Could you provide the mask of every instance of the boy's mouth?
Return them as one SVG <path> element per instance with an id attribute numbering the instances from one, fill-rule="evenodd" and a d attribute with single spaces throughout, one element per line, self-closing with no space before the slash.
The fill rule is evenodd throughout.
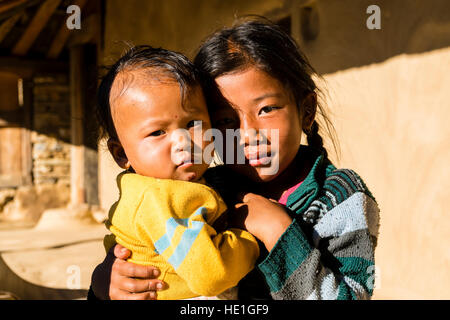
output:
<path id="1" fill-rule="evenodd" d="M 180 168 L 188 168 L 194 165 L 194 163 L 193 159 L 185 159 L 187 160 L 183 160 L 178 166 Z"/>
<path id="2" fill-rule="evenodd" d="M 181 158 L 176 164 L 177 167 L 182 168 L 188 168 L 196 164 L 203 163 L 200 161 L 202 160 L 197 158 L 193 155 L 188 155 L 186 156 Z"/>

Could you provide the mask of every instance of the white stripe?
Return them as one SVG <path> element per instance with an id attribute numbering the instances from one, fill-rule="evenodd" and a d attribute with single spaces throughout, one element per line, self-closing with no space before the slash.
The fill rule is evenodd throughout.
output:
<path id="1" fill-rule="evenodd" d="M 346 233 L 364 229 L 368 229 L 371 235 L 377 236 L 379 217 L 379 210 L 377 204 L 372 198 L 361 192 L 357 192 L 325 214 L 313 228 L 314 231 L 313 238 L 315 245 L 321 238 L 334 237 L 338 237 Z"/>
<path id="2" fill-rule="evenodd" d="M 307 297 L 307 300 L 336 300 L 338 296 L 339 292 L 339 288 L 338 283 L 334 274 L 327 268 L 323 268 L 316 281 L 317 282 L 312 293 Z M 319 288 L 320 292 L 317 292 Z"/>
<path id="3" fill-rule="evenodd" d="M 358 300 L 368 300 L 371 298 L 370 297 L 366 290 L 365 290 L 363 286 L 354 280 L 346 276 L 344 276 L 344 280 L 347 284 L 354 292 L 356 295 Z"/>
<path id="4" fill-rule="evenodd" d="M 337 206 L 337 201 L 334 195 L 335 194 L 330 193 L 332 192 L 326 191 L 325 194 L 329 197 L 331 201 L 333 206 Z"/>

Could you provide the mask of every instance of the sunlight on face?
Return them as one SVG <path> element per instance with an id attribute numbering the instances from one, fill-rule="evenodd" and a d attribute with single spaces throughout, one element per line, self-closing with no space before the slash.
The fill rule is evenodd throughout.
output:
<path id="1" fill-rule="evenodd" d="M 241 146 L 245 155 L 246 163 L 241 165 L 237 164 L 231 166 L 234 170 L 249 177 L 255 181 L 270 181 L 279 175 L 292 161 L 295 157 L 300 145 L 302 130 L 301 124 L 302 120 L 292 94 L 276 79 L 264 72 L 254 67 L 250 67 L 240 72 L 224 75 L 215 79 L 223 98 L 227 100 L 227 105 L 222 101 L 211 115 L 213 126 L 225 132 L 226 129 L 242 129 Z M 268 174 L 263 170 L 276 156 L 279 163 L 279 170 L 273 174 Z M 279 130 L 277 140 L 271 133 L 275 129 Z M 263 150 L 267 150 L 265 155 Z"/>
<path id="2" fill-rule="evenodd" d="M 113 119 L 118 137 L 129 162 L 136 173 L 149 177 L 193 181 L 200 179 L 209 164 L 202 161 L 193 161 L 193 150 L 203 150 L 205 146 L 202 141 L 194 138 L 194 132 L 200 124 L 200 131 L 210 129 L 210 121 L 203 95 L 200 87 L 192 88 L 182 105 L 180 86 L 176 81 L 162 82 L 153 81 L 143 84 L 130 85 L 121 95 L 116 98 L 111 106 Z M 188 134 L 188 136 L 180 134 L 180 129 Z"/>

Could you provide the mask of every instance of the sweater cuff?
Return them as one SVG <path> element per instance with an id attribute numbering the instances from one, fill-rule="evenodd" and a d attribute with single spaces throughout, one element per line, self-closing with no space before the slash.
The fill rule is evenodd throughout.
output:
<path id="1" fill-rule="evenodd" d="M 306 238 L 305 234 L 295 219 L 278 240 L 268 255 L 258 266 L 259 270 L 264 274 L 266 281 L 270 288 L 271 292 L 276 292 L 280 290 L 293 272 L 297 269 L 308 256 L 312 249 Z"/>

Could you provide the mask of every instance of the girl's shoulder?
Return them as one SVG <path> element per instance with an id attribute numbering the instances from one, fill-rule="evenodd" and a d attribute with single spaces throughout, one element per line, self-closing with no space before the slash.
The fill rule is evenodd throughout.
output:
<path id="1" fill-rule="evenodd" d="M 344 200 L 348 198 L 354 194 L 360 192 L 365 194 L 376 202 L 375 198 L 359 174 L 357 174 L 354 170 L 346 168 L 338 168 L 331 166 L 325 176 L 324 184 L 322 189 L 327 192 L 335 195 L 337 202 L 340 198 L 340 200 Z"/>
<path id="2" fill-rule="evenodd" d="M 321 183 L 317 193 L 303 213 L 303 219 L 308 222 L 314 224 L 329 212 L 333 211 L 346 212 L 350 215 L 365 215 L 374 213 L 378 216 L 378 205 L 375 198 L 359 174 L 352 169 L 342 168 L 337 168 L 330 164 L 326 167 L 323 183 Z"/>

